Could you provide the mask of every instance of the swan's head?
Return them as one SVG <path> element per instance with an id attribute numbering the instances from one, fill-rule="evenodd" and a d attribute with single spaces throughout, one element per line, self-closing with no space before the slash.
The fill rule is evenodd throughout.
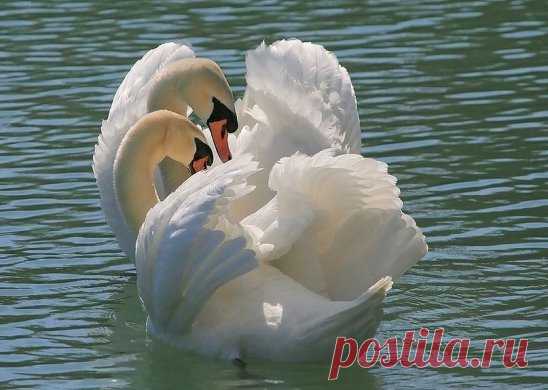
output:
<path id="1" fill-rule="evenodd" d="M 161 109 L 165 109 L 185 115 L 187 106 L 191 107 L 195 113 L 210 129 L 217 153 L 224 163 L 232 158 L 228 143 L 228 134 L 237 130 L 238 124 L 232 92 L 223 72 L 219 66 L 212 60 L 203 58 L 191 58 L 177 61 L 165 67 L 156 77 L 156 81 L 151 91 L 148 103 L 149 112 Z"/>
<path id="2" fill-rule="evenodd" d="M 191 173 L 194 174 L 205 169 L 213 164 L 213 153 L 200 129 L 185 117 L 179 117 L 171 120 L 168 129 L 164 142 L 165 148 L 165 155 L 187 166 Z"/>
<path id="3" fill-rule="evenodd" d="M 211 132 L 213 141 L 218 154 L 223 163 L 232 158 L 228 143 L 228 134 L 236 131 L 238 127 L 238 123 L 235 109 L 233 96 L 229 85 L 222 70 L 214 61 L 207 59 L 195 59 L 201 77 L 196 77 L 202 81 L 194 86 L 192 94 L 188 94 L 189 104 L 201 120 L 206 123 Z"/>

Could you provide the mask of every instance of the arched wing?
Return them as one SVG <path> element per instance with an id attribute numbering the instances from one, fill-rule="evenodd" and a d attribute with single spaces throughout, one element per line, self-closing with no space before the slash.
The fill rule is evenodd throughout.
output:
<path id="1" fill-rule="evenodd" d="M 238 106 L 238 116 L 241 126 L 248 126 L 248 132 L 252 130 L 257 123 L 269 126 L 265 130 L 278 140 L 285 139 L 288 145 L 273 142 L 280 153 L 275 160 L 298 151 L 311 155 L 327 148 L 334 148 L 340 153 L 360 153 L 361 145 L 360 127 L 355 94 L 348 72 L 339 63 L 335 55 L 320 45 L 294 40 L 282 40 L 267 46 L 263 43 L 256 49 L 248 52 L 246 56 L 246 72 L 247 89 L 243 100 Z M 242 133 L 240 143 L 250 151 L 264 143 L 264 136 L 260 138 L 262 142 L 256 142 L 257 134 Z"/>
<path id="2" fill-rule="evenodd" d="M 247 183 L 248 176 L 256 171 L 257 165 L 248 155 L 192 176 L 185 184 L 149 211 L 137 238 L 136 261 L 139 292 L 147 310 L 152 325 L 156 333 L 181 334 L 188 330 L 204 304 L 217 288 L 236 277 L 251 270 L 258 264 L 249 238 L 238 222 L 231 217 L 230 206 L 232 201 L 246 194 L 252 189 Z"/>
<path id="3" fill-rule="evenodd" d="M 95 150 L 93 160 L 93 169 L 100 192 L 101 204 L 107 220 L 119 242 L 122 249 L 132 258 L 134 252 L 135 238 L 131 234 L 125 223 L 116 201 L 113 182 L 113 168 L 117 150 L 123 138 L 132 125 L 146 113 L 146 101 L 154 74 L 171 62 L 185 58 L 195 57 L 193 51 L 186 45 L 170 42 L 151 50 L 144 55 L 142 59 L 136 62 L 126 76 L 115 94 L 108 118 L 102 122 L 101 131 Z"/>
<path id="4" fill-rule="evenodd" d="M 238 208 L 242 216 L 249 215 L 270 200 L 274 194 L 267 186 L 268 175 L 273 165 L 283 158 L 298 152 L 311 156 L 327 148 L 333 148 L 338 153 L 360 153 L 361 145 L 360 126 L 355 95 L 349 75 L 345 68 L 339 65 L 336 57 L 322 46 L 297 40 L 281 40 L 267 47 L 263 42 L 257 49 L 248 52 L 246 56 L 247 75 L 246 73 L 247 87 L 243 100 L 237 102 L 236 108 L 241 129 L 234 144 L 234 154 L 245 153 L 253 154 L 264 170 L 250 180 L 258 188 L 244 200 L 238 204 Z"/>
<path id="5" fill-rule="evenodd" d="M 395 178 L 387 173 L 387 166 L 382 162 L 352 154 L 335 155 L 335 151 L 327 149 L 311 157 L 299 154 L 283 159 L 275 165 L 270 175 L 269 185 L 277 194 L 268 204 L 241 222 L 254 236 L 259 257 L 265 261 L 271 261 L 284 272 L 311 290 L 335 300 L 352 300 L 358 296 L 383 277 L 388 276 L 395 280 L 415 263 L 423 257 L 427 250 L 424 236 L 411 217 L 401 212 L 402 205 Z"/>

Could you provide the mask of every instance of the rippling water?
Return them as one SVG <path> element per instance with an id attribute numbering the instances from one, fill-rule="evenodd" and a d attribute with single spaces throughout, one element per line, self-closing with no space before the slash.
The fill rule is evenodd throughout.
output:
<path id="1" fill-rule="evenodd" d="M 479 341 L 491 337 L 529 337 L 528 369 L 505 369 L 496 363 L 492 369 L 358 369 L 343 371 L 341 384 L 353 388 L 505 387 L 519 383 L 540 388 L 548 383 L 548 190 L 548 9 L 543 1 L 474 1 L 463 5 L 449 1 L 378 1 L 284 2 L 168 2 L 24 2 L 5 0 L 0 8 L 0 318 L 0 388 L 24 388 L 316 388 L 326 386 L 326 365 L 253 364 L 245 372 L 229 364 L 167 349 L 146 338 L 144 314 L 138 302 L 134 268 L 120 252 L 102 215 L 90 163 L 101 121 L 107 114 L 114 92 L 132 63 L 160 42 L 182 38 L 193 44 L 196 53 L 219 61 L 239 97 L 244 92 L 244 52 L 260 43 L 290 36 L 321 43 L 334 52 L 350 72 L 356 89 L 364 137 L 363 154 L 388 162 L 399 182 L 407 212 L 414 216 L 428 238 L 431 253 L 396 284 L 385 304 L 385 319 L 377 333 L 381 339 L 423 326 L 444 326 L 449 334 Z"/>

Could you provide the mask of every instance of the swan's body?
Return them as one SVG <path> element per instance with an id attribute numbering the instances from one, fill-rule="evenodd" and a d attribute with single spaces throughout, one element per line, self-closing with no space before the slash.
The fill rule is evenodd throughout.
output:
<path id="1" fill-rule="evenodd" d="M 137 238 L 131 231 L 128 214 L 121 205 L 120 189 L 112 184 L 117 171 L 114 161 L 124 159 L 123 139 L 137 133 L 147 109 L 140 105 L 154 87 L 148 81 L 176 58 L 194 56 L 186 46 L 167 44 L 151 51 L 133 67 L 117 92 L 94 159 L 103 208 L 123 249 L 131 256 L 135 253 L 139 292 L 149 315 L 148 328 L 152 334 L 170 343 L 211 355 L 232 358 L 258 357 L 279 360 L 316 360 L 330 354 L 336 335 L 366 337 L 374 334 L 382 315 L 381 303 L 392 282 L 427 253 L 424 237 L 411 218 L 403 213 L 394 177 L 387 174 L 386 164 L 359 156 L 361 141 L 354 91 L 346 70 L 322 47 L 293 40 L 277 42 L 269 47 L 261 46 L 247 55 L 247 88 L 244 98 L 236 106 L 240 128 L 239 136 L 230 138 L 234 159 L 191 177 L 162 201 L 155 199 L 153 208 L 138 202 L 146 214 Z M 154 179 L 150 172 L 142 186 L 151 186 Z M 172 155 L 182 163 L 186 157 Z"/>

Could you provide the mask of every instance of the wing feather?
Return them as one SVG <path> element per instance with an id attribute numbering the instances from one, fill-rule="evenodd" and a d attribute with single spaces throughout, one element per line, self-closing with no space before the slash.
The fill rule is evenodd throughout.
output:
<path id="1" fill-rule="evenodd" d="M 335 300 L 350 300 L 354 299 L 383 277 L 390 276 L 395 280 L 409 268 L 424 256 L 427 250 L 425 239 L 412 218 L 401 211 L 402 204 L 395 178 L 388 174 L 386 164 L 372 159 L 350 154 L 335 155 L 335 150 L 327 149 L 313 156 L 298 154 L 283 159 L 272 169 L 269 182 L 271 189 L 277 193 L 267 206 L 242 221 L 254 236 L 261 260 L 269 260 L 284 272 L 311 290 Z"/>
<path id="2" fill-rule="evenodd" d="M 256 49 L 248 52 L 246 56 L 246 75 L 247 87 L 243 99 L 237 102 L 236 107 L 240 128 L 234 147 L 234 154 L 251 153 L 259 162 L 264 170 L 250 180 L 257 188 L 251 195 L 239 202 L 237 208 L 242 218 L 257 210 L 275 195 L 267 186 L 269 170 L 282 158 L 290 156 L 297 152 L 311 156 L 327 148 L 333 148 L 337 154 L 350 153 L 360 153 L 361 145 L 361 134 L 355 94 L 348 72 L 338 62 L 336 57 L 322 46 L 297 40 L 282 40 L 267 46 L 263 43 Z"/>
<path id="3" fill-rule="evenodd" d="M 137 242 L 136 259 L 139 291 L 156 332 L 183 333 L 190 327 L 207 300 L 220 286 L 255 267 L 257 262 L 249 237 L 236 220 L 231 220 L 229 210 L 231 202 L 252 190 L 247 184 L 247 177 L 257 171 L 257 164 L 247 155 L 204 172 L 194 175 L 182 186 L 149 212 L 141 228 Z"/>
<path id="4" fill-rule="evenodd" d="M 269 46 L 262 44 L 256 49 L 246 54 L 246 80 L 248 84 L 244 98 L 239 106 L 239 119 L 242 125 L 246 125 L 251 129 L 265 116 L 271 118 L 270 131 L 277 137 L 289 137 L 297 148 L 286 156 L 296 151 L 312 154 L 329 147 L 335 148 L 341 153 L 360 153 L 361 139 L 359 119 L 355 94 L 348 72 L 339 63 L 336 56 L 320 45 L 304 42 L 295 39 L 278 41 Z M 240 141 L 246 143 L 245 137 Z"/>

